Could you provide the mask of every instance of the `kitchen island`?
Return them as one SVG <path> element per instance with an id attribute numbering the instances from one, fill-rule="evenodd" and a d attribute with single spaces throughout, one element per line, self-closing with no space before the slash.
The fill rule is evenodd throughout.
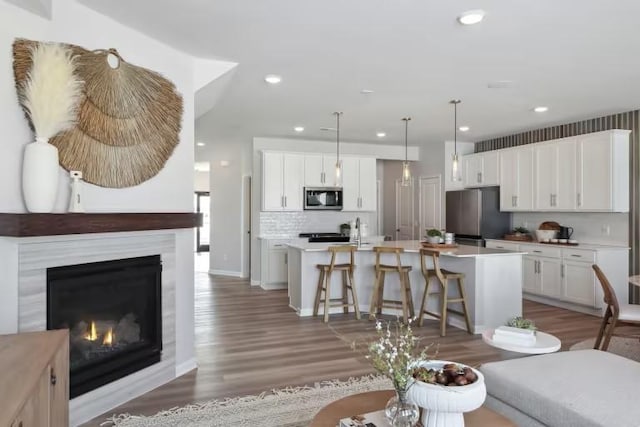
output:
<path id="1" fill-rule="evenodd" d="M 465 274 L 465 289 L 469 313 L 473 332 L 479 334 L 486 330 L 502 325 L 511 317 L 522 315 L 522 256 L 526 253 L 480 247 L 460 245 L 455 249 L 441 250 L 440 264 L 441 268 Z M 312 316 L 319 271 L 316 264 L 329 264 L 330 258 L 327 247 L 339 244 L 296 242 L 288 245 L 288 285 L 290 305 L 300 316 Z M 425 286 L 420 267 L 420 241 L 387 241 L 366 243 L 358 247 L 355 257 L 354 279 L 361 312 L 368 312 L 375 275 L 374 271 L 375 259 L 373 246 L 402 247 L 405 251 L 401 258 L 403 265 L 413 266 L 410 276 L 412 295 L 417 317 Z M 394 274 L 387 274 L 385 285 L 385 299 L 400 299 L 399 278 Z M 341 274 L 333 274 L 331 286 L 331 297 L 336 298 L 340 295 L 341 285 Z M 453 315 L 448 318 L 451 325 L 464 329 L 464 321 L 460 316 Z M 428 311 L 439 312 L 437 297 L 431 297 Z M 384 309 L 383 314 L 399 314 L 400 310 Z M 342 308 L 333 308 L 331 312 L 336 313 L 342 312 Z M 396 261 L 382 259 L 387 263 Z M 430 259 L 426 265 L 431 266 Z"/>

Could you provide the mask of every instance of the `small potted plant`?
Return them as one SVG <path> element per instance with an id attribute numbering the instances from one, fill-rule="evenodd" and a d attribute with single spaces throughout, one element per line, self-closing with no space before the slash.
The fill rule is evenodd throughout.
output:
<path id="1" fill-rule="evenodd" d="M 350 232 L 351 228 L 349 223 L 342 223 L 344 224 L 340 224 L 339 228 L 341 234 L 346 236 L 350 235 Z"/>
<path id="2" fill-rule="evenodd" d="M 428 229 L 426 232 L 426 236 L 427 242 L 432 244 L 436 244 L 440 243 L 442 238 L 442 234 L 440 230 L 436 229 Z"/>
<path id="3" fill-rule="evenodd" d="M 524 227 L 517 227 L 514 229 L 514 233 L 517 237 L 518 236 L 526 235 L 530 233 L 528 229 Z"/>
<path id="4" fill-rule="evenodd" d="M 507 322 L 507 326 L 523 329 L 532 330 L 536 332 L 537 328 L 535 325 L 534 321 L 524 318 L 520 316 L 518 316 L 511 319 Z"/>

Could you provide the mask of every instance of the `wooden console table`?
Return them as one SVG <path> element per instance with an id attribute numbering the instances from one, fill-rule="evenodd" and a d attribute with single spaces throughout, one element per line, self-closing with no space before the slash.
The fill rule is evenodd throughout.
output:
<path id="1" fill-rule="evenodd" d="M 358 414 L 362 414 L 383 409 L 388 400 L 396 393 L 392 390 L 384 390 L 382 391 L 374 391 L 352 395 L 336 401 L 328 405 L 319 411 L 311 423 L 310 427 L 334 427 L 339 423 L 340 419 L 352 416 Z M 464 414 L 465 427 L 516 427 L 513 423 L 503 416 L 485 407 L 482 407 L 474 411 Z"/>
<path id="2" fill-rule="evenodd" d="M 69 425 L 69 337 L 67 329 L 50 331 L 5 335 L 0 335 L 0 426 L 19 427 L 56 427 Z"/>

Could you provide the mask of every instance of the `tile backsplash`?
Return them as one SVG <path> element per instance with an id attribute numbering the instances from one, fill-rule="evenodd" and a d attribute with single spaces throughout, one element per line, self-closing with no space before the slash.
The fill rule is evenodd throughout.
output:
<path id="1" fill-rule="evenodd" d="M 563 213 L 543 212 L 531 213 L 513 213 L 513 227 L 525 226 L 532 231 L 538 228 L 540 224 L 545 221 L 554 221 L 559 223 L 560 225 L 572 227 L 574 231 L 572 238 L 584 243 L 616 244 L 627 245 L 629 240 L 628 229 L 629 231 L 629 214 L 625 213 Z"/>
<path id="2" fill-rule="evenodd" d="M 308 232 L 339 232 L 339 226 L 343 223 L 347 223 L 360 217 L 361 223 L 368 224 L 369 235 L 377 235 L 377 214 L 374 212 L 342 212 L 320 211 L 299 211 L 297 212 L 259 212 L 259 229 L 258 236 L 265 238 L 286 238 L 297 237 L 299 233 Z"/>

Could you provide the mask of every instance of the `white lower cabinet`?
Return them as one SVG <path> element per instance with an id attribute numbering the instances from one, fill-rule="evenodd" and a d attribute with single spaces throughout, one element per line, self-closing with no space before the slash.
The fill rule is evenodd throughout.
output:
<path id="1" fill-rule="evenodd" d="M 560 275 L 561 271 L 561 261 L 558 259 L 528 255 L 524 257 L 523 268 L 523 291 L 534 294 L 547 296 L 555 298 L 562 296 L 562 283 Z"/>
<path id="2" fill-rule="evenodd" d="M 497 240 L 487 240 L 485 247 L 525 252 L 523 259 L 523 287 L 524 297 L 551 304 L 555 302 L 563 304 L 559 306 L 580 310 L 579 307 L 593 310 L 602 308 L 603 302 L 601 286 L 591 266 L 596 263 L 603 271 L 612 285 L 620 302 L 628 303 L 628 248 L 602 245 L 588 245 L 577 247 L 558 246 L 534 243 L 519 244 Z"/>
<path id="3" fill-rule="evenodd" d="M 601 307 L 601 301 L 596 300 L 596 291 L 599 285 L 592 269 L 591 263 L 567 260 L 563 262 L 563 299 L 580 304 L 596 307 Z"/>
<path id="4" fill-rule="evenodd" d="M 261 247 L 261 286 L 267 288 L 288 283 L 288 240 L 277 239 L 279 240 L 263 239 Z"/>

